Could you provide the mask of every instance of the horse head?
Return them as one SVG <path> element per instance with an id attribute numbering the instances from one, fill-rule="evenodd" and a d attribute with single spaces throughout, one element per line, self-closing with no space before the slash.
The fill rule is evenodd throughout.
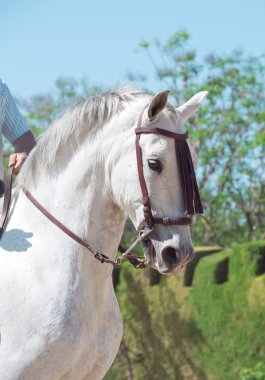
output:
<path id="1" fill-rule="evenodd" d="M 169 90 L 165 90 L 154 96 L 142 112 L 135 131 L 142 135 L 138 142 L 140 150 L 137 154 L 137 143 L 126 147 L 126 151 L 117 162 L 112 178 L 113 192 L 117 194 L 137 230 L 141 229 L 144 225 L 149 224 L 145 214 L 150 214 L 152 232 L 142 241 L 146 260 L 149 266 L 164 274 L 175 274 L 193 258 L 193 248 L 190 231 L 188 210 L 185 200 L 187 190 L 181 180 L 181 165 L 178 161 L 184 158 L 180 156 L 187 153 L 176 153 L 177 148 L 175 135 L 181 139 L 186 134 L 185 125 L 187 119 L 198 110 L 207 92 L 199 92 L 187 102 L 176 109 L 167 103 Z M 196 160 L 196 155 L 190 143 L 188 151 L 194 161 Z M 196 201 L 192 195 L 191 204 Z M 196 183 L 195 175 L 192 181 Z M 188 172 L 187 176 L 192 175 Z"/>

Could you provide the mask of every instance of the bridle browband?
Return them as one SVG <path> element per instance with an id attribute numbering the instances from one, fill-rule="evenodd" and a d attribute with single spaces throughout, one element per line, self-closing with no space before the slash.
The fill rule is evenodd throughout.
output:
<path id="1" fill-rule="evenodd" d="M 142 127 L 142 117 L 146 107 L 145 107 L 140 116 L 135 130 L 136 138 L 135 142 L 138 173 L 139 181 L 142 193 L 142 197 L 144 218 L 138 227 L 139 235 L 126 251 L 121 245 L 119 249 L 122 255 L 113 260 L 106 255 L 95 250 L 88 242 L 77 235 L 57 219 L 40 204 L 28 190 L 22 188 L 23 192 L 35 207 L 47 218 L 67 235 L 79 244 L 90 251 L 94 256 L 98 260 L 102 263 L 109 263 L 114 266 L 119 265 L 126 259 L 130 261 L 136 268 L 142 268 L 146 267 L 145 259 L 131 253 L 137 244 L 143 240 L 147 239 L 155 224 L 170 225 L 191 225 L 191 217 L 185 216 L 175 218 L 165 217 L 153 217 L 147 188 L 144 175 L 141 149 L 140 146 L 140 134 L 158 134 L 174 139 L 175 143 L 177 159 L 179 169 L 186 214 L 202 213 L 203 212 L 189 148 L 187 143 L 188 133 L 180 134 L 158 128 L 150 127 Z M 4 196 L 4 201 L 0 223 L 0 239 L 1 239 L 7 220 L 10 206 L 12 183 L 12 177 L 13 167 L 8 170 Z"/>

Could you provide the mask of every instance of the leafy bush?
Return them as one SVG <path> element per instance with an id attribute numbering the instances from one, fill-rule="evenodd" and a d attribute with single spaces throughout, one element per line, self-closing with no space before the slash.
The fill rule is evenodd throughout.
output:
<path id="1" fill-rule="evenodd" d="M 264 365 L 260 362 L 253 368 L 244 368 L 240 370 L 239 371 L 239 380 L 265 380 L 265 369 Z"/>

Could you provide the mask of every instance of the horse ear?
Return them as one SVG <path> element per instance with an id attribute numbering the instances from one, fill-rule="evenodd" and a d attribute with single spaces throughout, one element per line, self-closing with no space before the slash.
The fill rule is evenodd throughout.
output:
<path id="1" fill-rule="evenodd" d="M 171 90 L 163 90 L 154 96 L 148 108 L 148 117 L 150 121 L 154 121 L 162 111 L 166 105 L 167 103 L 168 95 L 170 91 Z"/>
<path id="2" fill-rule="evenodd" d="M 202 91 L 198 93 L 194 95 L 194 96 L 181 106 L 177 108 L 178 114 L 179 112 L 180 117 L 184 122 L 191 116 L 196 112 L 198 111 L 204 98 L 207 96 L 208 92 L 206 91 Z"/>

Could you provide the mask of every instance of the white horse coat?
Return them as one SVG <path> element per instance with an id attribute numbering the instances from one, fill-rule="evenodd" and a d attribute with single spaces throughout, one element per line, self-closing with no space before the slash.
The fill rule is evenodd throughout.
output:
<path id="1" fill-rule="evenodd" d="M 10 219 L 0 244 L 0 380 L 99 380 L 103 378 L 116 356 L 122 336 L 122 320 L 112 284 L 112 265 L 97 262 L 91 253 L 72 240 L 40 213 L 26 197 L 22 191 L 18 191 L 13 204 Z M 134 140 L 134 130 L 140 111 L 151 101 L 147 95 L 133 90 L 122 89 L 109 93 L 83 101 L 69 109 L 50 127 L 26 162 L 18 179 L 17 188 L 26 187 L 48 211 L 78 235 L 84 238 L 97 250 L 115 258 L 127 214 L 137 228 L 143 217 L 141 194 L 137 173 Z M 162 136 L 148 135 L 141 138 L 145 175 L 154 215 L 182 216 L 183 210 L 173 142 Z M 167 94 L 166 90 L 153 99 L 154 119 L 150 121 L 146 110 L 143 121 L 146 126 L 151 122 L 156 126 L 180 133 L 185 131 L 183 123 L 189 115 L 197 110 L 206 93 L 200 93 L 174 112 L 171 107 L 165 108 Z M 192 250 L 189 226 L 156 226 L 151 236 L 158 258 L 153 264 L 163 273 L 163 264 L 159 255 L 164 246 L 169 245 L 182 252 L 183 260 Z M 148 158 L 160 159 L 164 168 L 159 175 L 148 167 Z"/>

